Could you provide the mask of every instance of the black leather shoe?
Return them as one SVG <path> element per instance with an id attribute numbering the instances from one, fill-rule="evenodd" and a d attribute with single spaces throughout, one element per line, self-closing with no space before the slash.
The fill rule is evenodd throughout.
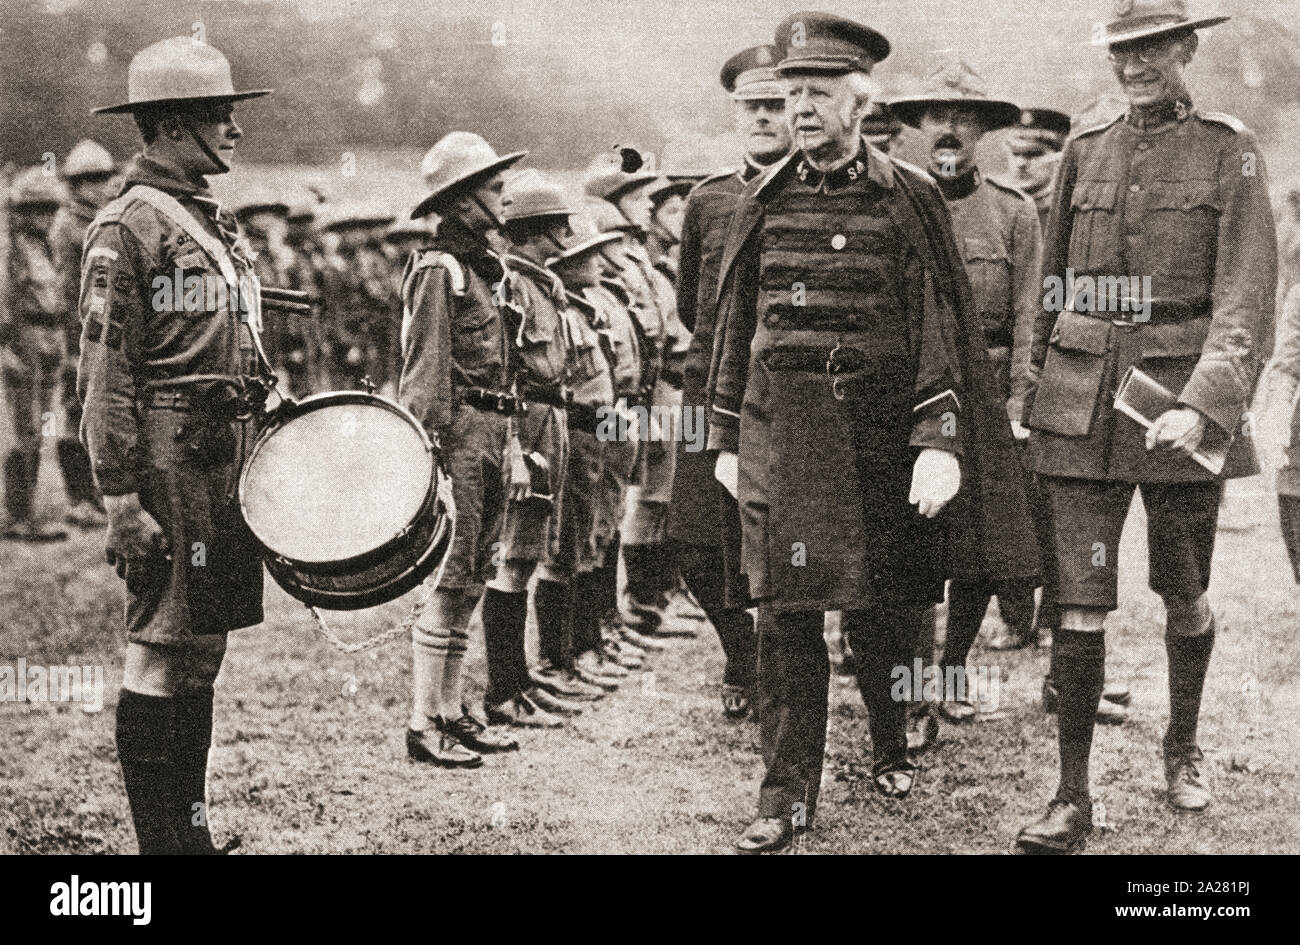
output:
<path id="1" fill-rule="evenodd" d="M 453 720 L 441 719 L 434 720 L 440 731 L 451 736 L 472 750 L 484 753 L 493 753 L 518 750 L 519 742 L 509 733 L 490 729 L 469 713 L 463 706 L 461 717 Z"/>
<path id="2" fill-rule="evenodd" d="M 1103 700 L 1122 706 L 1129 706 L 1131 702 L 1131 691 L 1127 685 L 1120 683 L 1105 683 L 1102 695 Z"/>
<path id="3" fill-rule="evenodd" d="M 1203 759 L 1203 755 L 1199 748 L 1194 748 L 1189 752 L 1165 755 L 1165 771 L 1167 782 L 1167 799 L 1170 806 L 1179 811 L 1199 812 L 1207 808 L 1213 799 L 1206 779 L 1200 769 L 1199 764 Z"/>
<path id="4" fill-rule="evenodd" d="M 560 728 L 563 724 L 562 719 L 542 709 L 525 695 L 521 694 L 498 705 L 485 706 L 485 713 L 491 725 L 505 725 L 521 728 Z"/>
<path id="5" fill-rule="evenodd" d="M 530 672 L 530 680 L 536 686 L 562 699 L 586 702 L 599 700 L 605 695 L 605 689 L 586 683 L 567 670 L 544 664 Z"/>
<path id="6" fill-rule="evenodd" d="M 1044 816 L 1022 829 L 1017 836 L 1016 843 L 1021 852 L 1027 854 L 1065 854 L 1077 852 L 1083 849 L 1092 830 L 1091 806 L 1084 807 L 1065 799 L 1055 798 L 1049 804 Z"/>
<path id="7" fill-rule="evenodd" d="M 911 759 L 905 762 L 888 766 L 882 770 L 873 774 L 873 786 L 877 793 L 890 799 L 902 799 L 907 797 L 915 785 L 920 769 Z"/>
<path id="8" fill-rule="evenodd" d="M 751 691 L 749 687 L 724 684 L 722 690 L 722 702 L 724 714 L 729 719 L 743 719 L 749 715 L 751 710 Z"/>
<path id="9" fill-rule="evenodd" d="M 415 762 L 431 763 L 439 767 L 456 768 L 477 768 L 482 766 L 483 760 L 481 756 L 465 747 L 455 738 L 435 729 L 428 729 L 418 732 L 408 729 L 406 733 L 406 746 L 409 758 Z"/>
<path id="10" fill-rule="evenodd" d="M 575 717 L 582 714 L 583 708 L 576 703 L 565 701 L 555 696 L 540 686 L 535 686 L 525 691 L 524 695 L 532 702 L 544 711 L 560 717 Z"/>
<path id="11" fill-rule="evenodd" d="M 619 626 L 616 631 L 620 639 L 633 645 L 645 652 L 658 652 L 666 649 L 665 643 L 652 637 L 638 632 L 633 628 L 625 626 Z"/>
<path id="12" fill-rule="evenodd" d="M 793 828 L 788 818 L 760 818 L 752 823 L 735 843 L 735 848 L 739 854 L 754 855 L 778 851 L 789 846 L 793 838 Z"/>

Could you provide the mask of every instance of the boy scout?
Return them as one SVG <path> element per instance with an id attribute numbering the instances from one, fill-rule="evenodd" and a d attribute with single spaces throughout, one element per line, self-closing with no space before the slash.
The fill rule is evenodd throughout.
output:
<path id="1" fill-rule="evenodd" d="M 1171 714 L 1163 745 L 1168 804 L 1178 811 L 1202 811 L 1212 800 L 1197 744 L 1197 720 L 1216 627 L 1206 594 L 1224 479 L 1257 472 L 1253 444 L 1242 418 L 1272 344 L 1277 249 L 1263 160 L 1252 133 L 1233 117 L 1194 109 L 1183 76 L 1199 45 L 1196 30 L 1228 18 L 1190 19 L 1181 0 L 1122 0 L 1099 42 L 1109 45 L 1112 68 L 1130 107 L 1125 115 L 1101 126 L 1078 130 L 1066 147 L 1045 242 L 1045 278 L 1063 285 L 1067 272 L 1127 288 L 1116 306 L 1109 292 L 1068 300 L 1060 313 L 1045 305 L 1035 327 L 1027 418 L 1033 467 L 1042 478 L 1050 508 L 1062 614 L 1054 645 L 1053 680 L 1059 694 L 1060 784 L 1043 817 L 1020 832 L 1017 843 L 1025 852 L 1064 852 L 1081 848 L 1091 830 L 1088 766 L 1095 715 L 1103 685 L 1105 616 L 1117 606 L 1118 542 L 1134 489 L 1140 489 L 1147 512 L 1151 587 L 1165 602 Z M 1175 394 L 1178 403 L 1145 431 L 1110 407 L 1117 382 L 1130 366 L 1138 367 Z M 1221 475 L 1213 475 L 1189 458 L 1210 428 L 1236 437 Z"/>
<path id="2" fill-rule="evenodd" d="M 744 186 L 789 152 L 790 134 L 784 118 L 784 91 L 774 72 L 779 50 L 769 44 L 743 50 L 726 61 L 721 72 L 721 85 L 732 96 L 734 124 L 745 145 L 741 168 L 705 178 L 689 196 L 682 231 L 677 298 L 678 315 L 692 337 L 683 372 L 683 411 L 708 409 L 705 392 L 713 349 L 719 262 L 731 214 Z M 726 658 L 722 694 L 723 712 L 730 718 L 742 718 L 750 712 L 756 665 L 757 640 L 739 570 L 741 527 L 737 502 L 713 476 L 713 462 L 707 451 L 687 449 L 684 441 L 677 446 L 676 468 L 669 514 L 669 535 L 678 546 L 680 572 L 717 632 Z"/>
<path id="3" fill-rule="evenodd" d="M 438 443 L 442 462 L 452 481 L 456 523 L 454 539 L 436 589 L 425 585 L 425 598 L 412 633 L 413 708 L 405 740 L 410 759 L 446 767 L 480 767 L 480 753 L 518 748 L 513 737 L 487 728 L 465 709 L 462 698 L 462 669 L 468 642 L 468 627 L 499 541 L 506 500 L 524 498 L 530 479 L 519 444 L 511 337 L 495 298 L 505 272 L 487 237 L 500 226 L 503 171 L 527 154 L 522 151 L 500 156 L 479 135 L 456 131 L 439 140 L 423 157 L 422 174 L 430 193 L 411 213 L 412 220 L 439 213 L 439 228 L 429 247 L 410 256 L 403 281 L 402 369 L 397 396 Z"/>
<path id="4" fill-rule="evenodd" d="M 797 150 L 747 187 L 737 204 L 720 264 L 721 299 L 710 389 L 709 449 L 717 450 L 716 475 L 741 504 L 742 566 L 759 609 L 758 700 L 765 772 L 756 820 L 736 843 L 749 853 L 779 849 L 813 823 L 823 762 L 829 670 L 823 635 L 824 611 L 842 608 L 859 665 L 859 684 L 870 714 L 874 788 L 885 797 L 902 798 L 912 790 L 918 768 L 907 756 L 904 706 L 889 693 L 894 667 L 907 664 L 913 641 L 906 633 L 941 595 L 945 576 L 1009 578 L 1036 573 L 1036 554 L 1005 412 L 984 359 L 984 339 L 974 332 L 971 295 L 940 192 L 928 177 L 869 148 L 860 136 L 872 89 L 866 75 L 891 49 L 877 31 L 833 15 L 800 12 L 777 29 L 789 121 Z"/>
<path id="5" fill-rule="evenodd" d="M 1035 315 L 1040 307 L 1041 237 L 1034 207 L 1025 195 L 983 174 L 975 161 L 976 148 L 985 134 L 1015 124 L 1022 113 L 1017 105 L 988 97 L 982 79 L 965 63 L 958 59 L 933 73 L 923 93 L 891 102 L 890 109 L 903 123 L 921 130 L 930 153 L 927 168 L 944 196 L 974 295 L 975 311 L 999 392 L 1015 436 L 1021 438 L 1020 419 Z M 1034 584 L 1027 581 L 997 588 L 988 583 L 953 581 L 949 589 L 945 643 L 941 664 L 945 679 L 966 679 L 966 659 L 979 632 L 993 592 L 997 591 L 1003 619 L 1021 639 L 1031 633 L 1034 614 Z M 938 709 L 952 723 L 970 722 L 977 713 L 972 690 L 947 692 Z M 935 730 L 927 723 L 911 747 L 921 749 Z M 931 654 L 923 651 L 919 655 L 928 663 Z"/>
<path id="6" fill-rule="evenodd" d="M 233 102 L 267 94 L 267 90 L 235 92 L 227 59 L 212 47 L 182 37 L 160 41 L 135 55 L 128 70 L 129 101 L 97 111 L 132 114 L 145 146 L 128 168 L 124 193 L 99 211 L 86 238 L 79 306 L 83 326 L 78 386 L 84 409 L 82 433 L 108 513 L 107 556 L 126 580 L 128 645 L 116 729 L 118 753 L 141 853 L 215 853 L 207 825 L 204 780 L 212 732 L 213 684 L 223 660 L 227 632 L 262 621 L 262 567 L 258 550 L 238 511 L 236 481 L 269 385 L 269 367 L 258 351 L 259 313 L 255 279 L 230 215 L 222 211 L 206 186 L 206 177 L 227 173 L 241 132 L 232 115 Z M 227 291 L 207 294 L 216 307 L 181 311 L 160 302 L 156 282 L 179 271 Z"/>
<path id="7" fill-rule="evenodd" d="M 62 380 L 62 398 L 66 419 L 66 430 L 57 444 L 59 462 L 70 507 L 65 521 L 83 528 L 100 528 L 106 523 L 101 499 L 95 486 L 88 456 L 78 437 L 82 412 L 76 389 L 76 382 L 81 326 L 77 310 L 82 252 L 86 233 L 97 212 L 115 196 L 120 186 L 116 166 L 110 154 L 96 142 L 85 139 L 72 148 L 62 166 L 62 175 L 69 194 L 55 215 L 50 234 L 50 243 L 62 288 L 64 310 L 67 316 L 64 333 L 66 348 Z"/>
<path id="8" fill-rule="evenodd" d="M 25 541 L 51 541 L 66 538 L 66 531 L 37 520 L 35 502 L 40 460 L 41 430 L 52 408 L 64 355 L 64 331 L 67 316 L 48 236 L 61 196 L 58 179 L 34 166 L 16 173 L 8 198 L 10 236 L 5 297 L 0 303 L 0 358 L 6 394 L 11 413 L 15 443 L 4 460 L 4 487 L 7 516 L 4 538 Z"/>

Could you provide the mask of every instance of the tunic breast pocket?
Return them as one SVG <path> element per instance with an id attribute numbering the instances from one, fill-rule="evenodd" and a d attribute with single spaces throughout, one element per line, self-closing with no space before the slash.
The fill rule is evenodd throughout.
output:
<path id="1" fill-rule="evenodd" d="M 171 310 L 195 318 L 226 311 L 226 286 L 223 278 L 214 270 L 205 254 L 196 250 L 191 250 L 174 256 L 165 266 L 159 277 L 168 282 L 173 305 Z"/>
<path id="2" fill-rule="evenodd" d="M 964 257 L 978 312 L 989 344 L 1010 344 L 1010 318 L 1012 307 L 1010 297 L 1011 274 L 1009 257 L 1001 241 L 983 237 L 968 237 L 963 240 Z"/>
<path id="3" fill-rule="evenodd" d="M 1064 311 L 1058 317 L 1049 342 L 1049 347 L 1028 426 L 1034 429 L 1074 437 L 1085 437 L 1091 432 L 1109 349 L 1110 321 Z"/>
<path id="4" fill-rule="evenodd" d="M 1077 270 L 1091 272 L 1107 271 L 1116 273 L 1121 265 L 1119 251 L 1121 243 L 1117 225 L 1116 212 L 1120 182 L 1099 180 L 1081 180 L 1076 183 L 1071 199 L 1072 225 L 1070 237 L 1069 264 Z"/>
<path id="5" fill-rule="evenodd" d="M 1149 186 L 1148 211 L 1145 226 L 1146 269 L 1155 279 L 1154 290 L 1161 295 L 1188 298 L 1208 297 L 1211 291 L 1217 253 L 1219 216 L 1222 208 L 1216 180 L 1155 181 Z"/>

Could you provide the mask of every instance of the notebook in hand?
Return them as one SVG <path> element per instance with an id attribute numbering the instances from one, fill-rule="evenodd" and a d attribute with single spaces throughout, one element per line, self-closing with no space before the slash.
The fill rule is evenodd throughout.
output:
<path id="1" fill-rule="evenodd" d="M 1179 406 L 1175 395 L 1148 375 L 1135 367 L 1131 367 L 1120 382 L 1115 399 L 1115 409 L 1132 419 L 1145 429 L 1149 429 L 1156 418 L 1165 412 Z M 1208 420 L 1202 440 L 1192 456 L 1193 460 L 1214 475 L 1221 474 L 1233 436 Z"/>

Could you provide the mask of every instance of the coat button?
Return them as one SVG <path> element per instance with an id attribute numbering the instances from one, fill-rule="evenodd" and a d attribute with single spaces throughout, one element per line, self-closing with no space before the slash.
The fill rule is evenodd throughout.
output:
<path id="1" fill-rule="evenodd" d="M 847 239 L 845 235 L 836 233 L 831 239 L 831 245 L 834 250 L 839 251 L 844 249 L 847 244 Z"/>
<path id="2" fill-rule="evenodd" d="M 769 314 L 765 320 L 767 325 L 772 326 L 779 324 L 780 320 L 779 316 L 775 314 Z"/>
<path id="3" fill-rule="evenodd" d="M 1130 185 L 1130 192 L 1137 193 L 1141 191 L 1141 185 L 1137 184 Z"/>

